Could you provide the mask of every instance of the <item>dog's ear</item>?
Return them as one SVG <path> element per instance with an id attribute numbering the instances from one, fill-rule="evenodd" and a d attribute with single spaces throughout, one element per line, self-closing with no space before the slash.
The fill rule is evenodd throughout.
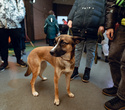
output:
<path id="1" fill-rule="evenodd" d="M 77 44 L 81 42 L 83 40 L 84 40 L 86 39 L 81 37 L 75 36 L 72 37 L 72 38 L 75 44 Z"/>
<path id="2" fill-rule="evenodd" d="M 59 36 L 54 38 L 56 39 L 54 40 L 59 41 L 57 40 L 61 37 Z"/>
<path id="3" fill-rule="evenodd" d="M 57 44 L 58 40 L 60 37 L 60 36 L 56 37 L 55 36 L 54 45 L 55 46 Z"/>

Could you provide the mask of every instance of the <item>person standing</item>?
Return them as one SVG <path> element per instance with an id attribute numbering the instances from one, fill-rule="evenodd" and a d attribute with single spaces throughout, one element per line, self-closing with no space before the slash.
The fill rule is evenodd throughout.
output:
<path id="1" fill-rule="evenodd" d="M 44 32 L 47 36 L 47 39 L 49 39 L 48 43 L 49 41 L 49 46 L 54 46 L 54 42 L 55 38 L 57 35 L 59 31 L 59 27 L 56 19 L 53 11 L 51 9 L 49 12 L 49 16 L 46 18 L 44 28 Z"/>
<path id="2" fill-rule="evenodd" d="M 78 77 L 78 70 L 80 63 L 81 57 L 82 55 L 85 42 L 86 42 L 87 57 L 86 58 L 86 65 L 84 73 L 82 80 L 84 82 L 89 82 L 90 76 L 90 72 L 92 65 L 93 61 L 94 61 L 96 45 L 98 37 L 97 34 L 98 32 L 102 32 L 103 34 L 104 30 L 105 12 L 105 0 L 100 0 L 102 1 L 96 0 L 75 0 L 75 2 L 68 16 L 68 25 L 70 29 L 71 27 L 73 34 L 73 36 L 77 36 L 85 38 L 85 41 L 83 41 L 76 45 L 75 54 L 75 66 L 74 71 L 71 77 L 71 79 L 74 79 L 77 75 Z"/>
<path id="3" fill-rule="evenodd" d="M 63 18 L 62 20 L 64 25 L 67 25 L 67 21 Z"/>
<path id="4" fill-rule="evenodd" d="M 8 38 L 10 35 L 11 41 L 13 46 L 17 61 L 17 65 L 22 66 L 20 67 L 25 67 L 28 65 L 22 61 L 24 60 L 21 60 L 21 56 L 20 41 L 20 37 L 21 27 L 20 22 L 24 19 L 25 13 L 25 9 L 23 0 L 0 0 L 0 39 L 1 55 L 3 61 L 4 61 L 0 66 L 0 71 L 2 71 L 7 68 L 8 68 Z"/>
<path id="5" fill-rule="evenodd" d="M 109 96 L 115 96 L 115 97 L 108 101 L 104 104 L 105 108 L 109 110 L 120 110 L 125 109 L 125 1 L 123 0 L 107 0 L 106 17 L 106 25 L 105 27 L 107 31 L 106 34 L 110 41 L 109 55 L 108 60 L 109 58 L 109 64 L 114 86 L 108 88 L 104 88 L 102 91 L 103 94 Z M 118 21 L 119 25 L 119 26 L 115 32 L 115 25 Z"/>
<path id="6" fill-rule="evenodd" d="M 69 28 L 67 24 L 67 21 L 64 19 L 62 19 L 63 23 L 61 29 L 61 34 L 67 34 L 68 32 L 68 28 Z"/>

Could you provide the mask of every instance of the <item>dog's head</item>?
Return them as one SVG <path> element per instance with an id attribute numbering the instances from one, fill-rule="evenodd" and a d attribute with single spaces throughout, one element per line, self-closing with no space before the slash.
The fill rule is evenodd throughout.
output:
<path id="1" fill-rule="evenodd" d="M 69 35 L 67 35 L 63 34 L 65 35 L 60 35 L 60 36 L 55 38 L 56 45 L 54 47 L 50 52 L 50 54 L 56 57 L 59 57 L 67 53 L 69 53 L 75 50 L 75 45 L 82 41 L 83 40 L 85 39 L 75 36 L 73 37 Z"/>

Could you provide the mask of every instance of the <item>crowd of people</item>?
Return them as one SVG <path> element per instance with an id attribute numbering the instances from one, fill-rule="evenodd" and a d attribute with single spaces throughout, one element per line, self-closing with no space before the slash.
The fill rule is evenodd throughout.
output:
<path id="1" fill-rule="evenodd" d="M 84 38 L 85 40 L 76 45 L 75 52 L 75 65 L 73 73 L 71 77 L 71 80 L 75 79 L 75 77 L 79 75 L 79 68 L 82 54 L 85 46 L 86 46 L 86 62 L 82 79 L 83 82 L 88 83 L 90 78 L 90 74 L 95 56 L 96 45 L 98 38 L 98 33 L 102 33 L 107 41 L 102 41 L 103 51 L 105 58 L 105 62 L 109 62 L 109 64 L 113 81 L 113 87 L 109 88 L 104 88 L 102 91 L 103 94 L 109 96 L 115 96 L 114 98 L 108 101 L 104 104 L 106 109 L 112 110 L 116 110 L 125 108 L 125 52 L 125 1 L 123 0 L 106 0 L 108 1 L 103 0 L 99 1 L 100 0 L 75 0 L 75 1 L 71 10 L 68 16 L 68 22 L 65 21 L 65 19 L 62 19 L 64 25 L 68 26 L 72 31 L 73 36 L 78 36 Z M 8 3 L 8 0 L 1 0 L 0 3 L 0 48 L 1 58 L 3 62 L 0 66 L 0 71 L 2 71 L 8 68 L 8 39 L 10 36 L 14 50 L 17 61 L 17 64 L 22 67 L 27 67 L 27 64 L 22 60 L 21 59 L 21 50 L 24 51 L 25 49 L 25 41 L 24 34 L 22 35 L 24 28 L 25 9 L 23 0 L 10 0 Z M 59 26 L 56 19 L 54 11 L 50 10 L 49 12 L 49 16 L 46 18 L 44 27 L 44 31 L 49 44 L 49 46 L 53 46 L 55 37 L 58 35 L 59 31 Z M 115 30 L 116 24 L 120 24 L 119 25 Z M 20 42 L 23 40 L 23 43 Z"/>
<path id="2" fill-rule="evenodd" d="M 75 66 L 74 71 L 70 79 L 74 79 L 77 75 L 78 77 L 78 68 L 80 63 L 81 55 L 83 51 L 84 44 L 86 41 L 86 49 L 87 53 L 86 60 L 86 65 L 83 77 L 82 76 L 82 81 L 87 83 L 88 81 L 89 83 L 90 76 L 90 72 L 91 68 L 95 55 L 96 41 L 98 37 L 97 35 L 98 33 L 102 33 L 102 35 L 106 29 L 106 36 L 108 37 L 109 41 L 109 52 L 108 50 L 106 55 L 105 53 L 106 59 L 108 54 L 108 59 L 112 77 L 114 85 L 110 88 L 106 88 L 102 90 L 103 94 L 106 95 L 111 96 L 115 96 L 114 98 L 108 101 L 104 104 L 105 108 L 109 110 L 113 110 L 124 109 L 125 107 L 125 86 L 124 88 L 125 82 L 125 1 L 123 0 L 109 0 L 105 1 L 105 0 L 100 1 L 96 0 L 94 1 L 88 0 L 90 1 L 80 0 L 75 0 L 75 2 L 69 14 L 68 19 L 69 17 L 68 26 L 73 29 L 72 30 L 74 36 L 77 36 L 85 38 L 85 41 L 81 42 L 82 43 L 77 44 L 75 52 Z M 116 23 L 119 23 L 119 27 L 115 30 Z M 104 45 L 106 43 L 103 43 L 103 47 Z"/>

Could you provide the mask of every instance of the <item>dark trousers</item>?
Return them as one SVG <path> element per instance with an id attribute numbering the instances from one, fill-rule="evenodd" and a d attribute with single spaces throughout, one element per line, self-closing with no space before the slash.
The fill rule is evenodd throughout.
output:
<path id="1" fill-rule="evenodd" d="M 20 43 L 20 39 L 21 29 L 0 29 L 0 42 L 1 54 L 2 60 L 6 63 L 8 63 L 8 38 L 10 35 L 11 40 L 14 50 L 17 60 L 17 61 L 21 59 L 21 54 Z"/>
<path id="2" fill-rule="evenodd" d="M 26 38 L 22 37 L 20 39 L 20 46 L 22 51 L 25 50 L 26 46 L 25 45 L 25 39 Z"/>
<path id="3" fill-rule="evenodd" d="M 54 40 L 56 39 L 49 39 L 49 46 L 54 46 Z"/>
<path id="4" fill-rule="evenodd" d="M 114 84 L 114 86 L 118 87 L 118 91 L 117 94 L 121 99 L 125 100 L 125 27 L 121 26 L 120 25 L 116 33 L 115 34 L 113 41 L 110 41 L 109 59 L 110 68 L 112 77 Z"/>

